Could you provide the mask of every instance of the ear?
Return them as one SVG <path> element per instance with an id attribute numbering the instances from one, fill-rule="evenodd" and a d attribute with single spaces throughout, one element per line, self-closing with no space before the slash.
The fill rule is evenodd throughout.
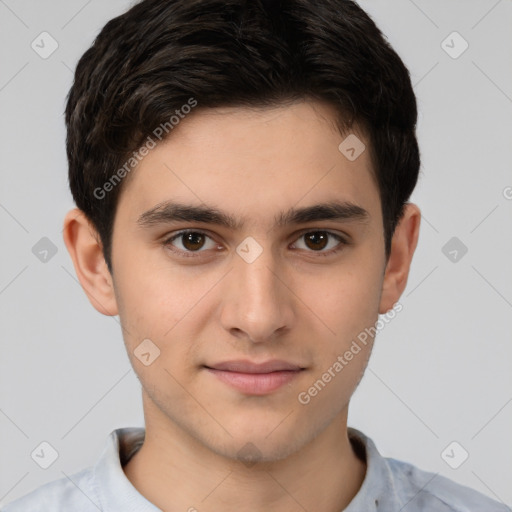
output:
<path id="1" fill-rule="evenodd" d="M 421 213 L 418 207 L 412 203 L 407 203 L 404 207 L 404 214 L 396 228 L 392 238 L 392 242 L 390 254 L 386 267 L 383 281 L 381 297 L 379 310 L 379 314 L 384 314 L 391 309 L 401 296 L 406 286 L 413 255 L 417 245 L 421 217 Z"/>
<path id="2" fill-rule="evenodd" d="M 102 247 L 99 235 L 87 218 L 82 210 L 75 208 L 68 212 L 64 219 L 63 238 L 68 251 L 72 259 L 77 276 L 80 283 L 94 308 L 101 313 L 108 316 L 118 315 L 118 309 L 114 291 L 113 281 L 102 252 Z"/>

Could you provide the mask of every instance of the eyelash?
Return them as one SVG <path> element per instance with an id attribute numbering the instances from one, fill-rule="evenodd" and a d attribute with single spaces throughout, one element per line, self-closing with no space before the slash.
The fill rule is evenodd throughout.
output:
<path id="1" fill-rule="evenodd" d="M 201 253 L 206 251 L 184 251 L 174 248 L 171 243 L 183 235 L 191 233 L 203 235 L 213 240 L 213 238 L 206 232 L 200 230 L 190 229 L 186 229 L 178 232 L 169 237 L 162 242 L 162 245 L 169 248 L 173 252 L 185 257 L 201 257 Z M 331 231 L 318 229 L 308 230 L 301 232 L 296 240 L 297 240 L 307 234 L 320 232 L 339 240 L 339 245 L 328 251 L 315 251 L 311 250 L 306 252 L 316 253 L 319 256 L 326 257 L 337 253 L 342 250 L 344 246 L 349 246 L 350 242 L 340 235 Z"/>

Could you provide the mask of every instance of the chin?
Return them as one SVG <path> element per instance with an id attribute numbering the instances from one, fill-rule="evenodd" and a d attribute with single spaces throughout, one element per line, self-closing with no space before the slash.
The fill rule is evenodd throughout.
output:
<path id="1" fill-rule="evenodd" d="M 225 457 L 241 463 L 247 467 L 251 467 L 257 464 L 268 464 L 286 459 L 288 457 L 296 451 L 299 447 L 292 444 L 283 442 L 271 443 L 267 440 L 253 440 L 247 439 L 241 441 L 217 453 Z"/>
<path id="2" fill-rule="evenodd" d="M 252 425 L 252 427 L 244 431 L 239 430 L 234 432 L 230 429 L 231 437 L 225 437 L 219 444 L 214 438 L 208 438 L 204 444 L 212 451 L 223 457 L 243 463 L 246 467 L 251 467 L 258 463 L 270 463 L 279 461 L 285 459 L 299 450 L 309 439 L 305 432 L 299 437 L 296 429 L 291 432 L 283 428 L 279 433 L 275 427 L 275 423 L 271 426 L 261 424 L 258 426 Z"/>

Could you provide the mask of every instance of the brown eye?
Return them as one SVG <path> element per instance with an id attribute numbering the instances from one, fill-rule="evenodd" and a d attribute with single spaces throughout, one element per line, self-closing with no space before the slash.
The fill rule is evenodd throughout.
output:
<path id="1" fill-rule="evenodd" d="M 182 243 L 184 247 L 188 250 L 193 251 L 200 249 L 204 244 L 205 240 L 205 236 L 203 234 L 194 232 L 188 232 L 190 233 L 185 233 L 181 235 L 182 239 Z"/>
<path id="2" fill-rule="evenodd" d="M 296 241 L 293 245 L 296 248 L 304 250 L 308 252 L 315 252 L 326 256 L 334 253 L 345 246 L 350 244 L 341 236 L 329 231 L 316 230 L 303 233 Z"/>
<path id="3" fill-rule="evenodd" d="M 168 247 L 175 252 L 181 255 L 189 255 L 192 253 L 200 253 L 204 252 L 208 249 L 213 249 L 217 247 L 217 245 L 213 239 L 205 233 L 198 231 L 182 231 L 173 235 L 163 242 L 163 245 Z"/>
<path id="4" fill-rule="evenodd" d="M 328 242 L 329 235 L 325 232 L 318 231 L 316 232 L 308 233 L 304 235 L 304 238 L 307 246 L 311 249 L 316 250 L 320 250 L 325 248 Z"/>

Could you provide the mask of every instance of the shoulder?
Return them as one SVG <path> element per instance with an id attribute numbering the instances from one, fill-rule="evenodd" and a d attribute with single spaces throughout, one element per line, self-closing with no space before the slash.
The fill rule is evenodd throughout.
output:
<path id="1" fill-rule="evenodd" d="M 137 427 L 117 428 L 111 432 L 106 441 L 101 455 L 94 465 L 84 469 L 69 476 L 64 473 L 64 477 L 47 483 L 2 508 L 0 512 L 65 512 L 95 512 L 103 510 L 141 510 L 147 511 L 158 510 L 142 497 L 125 476 L 121 465 L 140 447 L 144 439 L 145 429 Z"/>
<path id="2" fill-rule="evenodd" d="M 87 468 L 70 476 L 51 481 L 39 487 L 20 498 L 9 503 L 1 509 L 1 512 L 47 512 L 50 510 L 53 512 L 74 510 L 72 512 L 96 512 L 101 509 L 100 502 L 93 484 L 93 468 Z"/>
<path id="3" fill-rule="evenodd" d="M 382 456 L 371 439 L 360 431 L 349 427 L 348 434 L 356 454 L 361 458 L 366 458 L 367 469 L 365 478 L 359 491 L 349 506 L 346 512 L 358 512 L 362 510 L 381 510 L 385 512 L 392 512 L 402 510 L 413 512 L 512 512 L 507 506 L 484 495 L 439 474 L 426 471 L 406 462 L 392 458 Z"/>
<path id="4" fill-rule="evenodd" d="M 488 512 L 510 512 L 510 508 L 470 488 L 455 482 L 439 474 L 425 471 L 411 464 L 391 458 L 385 458 L 387 463 L 393 475 L 393 482 L 395 486 L 395 491 L 404 505 L 408 504 L 412 505 L 411 509 L 427 512 L 473 512 L 477 510 L 484 510 Z"/>

